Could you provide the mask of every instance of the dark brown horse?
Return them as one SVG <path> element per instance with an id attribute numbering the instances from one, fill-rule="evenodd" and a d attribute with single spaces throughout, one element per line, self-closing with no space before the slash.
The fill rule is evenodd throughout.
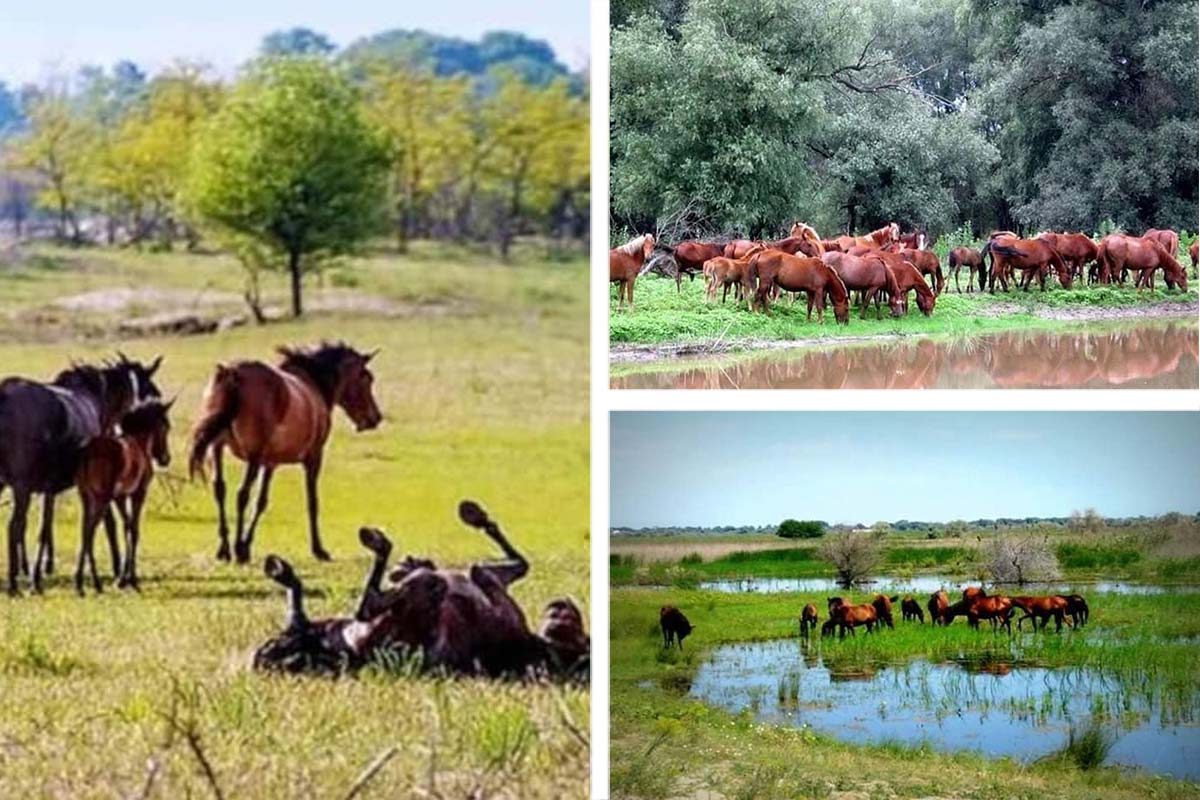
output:
<path id="1" fill-rule="evenodd" d="M 303 584 L 287 562 L 272 554 L 265 561 L 265 574 L 287 590 L 287 622 L 285 630 L 256 649 L 253 661 L 255 669 L 283 672 L 341 672 L 356 669 L 381 658 L 418 659 L 421 669 L 445 674 L 512 678 L 557 677 L 585 681 L 588 640 L 582 628 L 582 615 L 571 600 L 561 599 L 550 603 L 539 633 L 531 633 L 522 610 L 509 593 L 509 587 L 528 573 L 528 562 L 509 542 L 497 525 L 474 502 L 461 503 L 459 517 L 470 526 L 484 531 L 505 553 L 504 561 L 472 565 L 468 570 L 439 569 L 431 560 L 408 558 L 390 575 L 392 586 L 381 586 L 393 545 L 378 529 L 364 528 L 359 531 L 360 541 L 375 557 L 354 616 L 311 621 L 303 610 Z"/>
<path id="2" fill-rule="evenodd" d="M 618 283 L 619 309 L 623 308 L 627 298 L 632 311 L 634 304 L 633 290 L 636 280 L 644 271 L 646 263 L 654 249 L 655 241 L 653 235 L 647 234 L 635 238 L 620 247 L 610 250 L 610 283 Z"/>
<path id="3" fill-rule="evenodd" d="M 17 571 L 29 571 L 25 536 L 28 511 L 34 494 L 42 494 L 44 499 L 37 553 L 30 576 L 34 591 L 40 591 L 43 573 L 53 572 L 53 515 L 55 495 L 74 486 L 83 450 L 92 439 L 111 431 L 117 422 L 136 402 L 161 396 L 151 377 L 162 362 L 158 358 L 147 367 L 120 354 L 119 359 L 99 366 L 77 365 L 60 373 L 49 385 L 16 377 L 0 381 L 0 494 L 6 486 L 13 488 L 13 509 L 8 528 L 8 592 L 18 593 Z"/>
<path id="4" fill-rule="evenodd" d="M 1182 291 L 1187 292 L 1187 280 L 1186 271 L 1170 253 L 1157 242 L 1121 234 L 1113 234 L 1104 238 L 1100 244 L 1097 261 L 1100 265 L 1101 283 L 1110 283 L 1126 270 L 1139 272 L 1138 289 L 1152 285 L 1153 272 L 1161 268 L 1169 286 L 1178 286 Z"/>
<path id="5" fill-rule="evenodd" d="M 938 590 L 930 595 L 927 605 L 929 611 L 932 625 L 946 625 L 950 623 L 946 618 L 946 613 L 950 605 L 947 593 L 943 590 Z"/>
<path id="6" fill-rule="evenodd" d="M 819 321 L 823 323 L 823 313 L 826 294 L 832 299 L 836 321 L 841 324 L 849 323 L 849 297 L 845 285 L 834 270 L 817 258 L 795 256 L 777 251 L 768 250 L 752 256 L 751 265 L 757 284 L 756 304 L 769 314 L 768 298 L 774 289 L 796 292 L 803 291 L 808 294 L 808 311 L 807 318 L 810 322 L 813 305 L 817 304 Z"/>
<path id="7" fill-rule="evenodd" d="M 682 642 L 694 629 L 687 617 L 676 607 L 667 605 L 660 608 L 660 625 L 664 640 L 664 647 L 669 648 L 674 641 L 682 651 Z"/>
<path id="8" fill-rule="evenodd" d="M 811 631 L 815 629 L 819 620 L 818 611 L 816 605 L 812 603 L 808 603 L 803 608 L 799 620 L 799 629 L 801 638 L 808 638 Z"/>
<path id="9" fill-rule="evenodd" d="M 893 272 L 887 268 L 883 260 L 873 254 L 865 256 L 853 256 L 839 252 L 825 253 L 820 259 L 835 270 L 849 291 L 862 291 L 862 318 L 866 318 L 868 306 L 873 298 L 876 305 L 877 319 L 881 318 L 880 296 L 886 293 L 889 299 L 889 304 L 893 318 L 903 314 L 903 296 L 900 292 Z"/>
<path id="10" fill-rule="evenodd" d="M 871 604 L 876 610 L 879 620 L 889 628 L 894 629 L 894 620 L 892 607 L 894 603 L 899 601 L 899 596 L 887 596 L 882 594 L 878 594 L 874 596 Z"/>
<path id="11" fill-rule="evenodd" d="M 1068 603 L 1065 597 L 1059 596 L 1016 596 L 1011 598 L 1012 604 L 1026 613 L 1018 621 L 1018 632 L 1024 620 L 1032 618 L 1034 630 L 1037 631 L 1039 620 L 1044 631 L 1050 619 L 1054 618 L 1056 625 L 1056 632 L 1061 632 L 1064 618 L 1067 612 Z"/>
<path id="12" fill-rule="evenodd" d="M 1087 602 L 1079 593 L 1062 596 L 1067 602 L 1066 613 L 1072 618 L 1072 623 L 1076 628 L 1087 624 L 1090 614 L 1090 610 Z"/>
<path id="13" fill-rule="evenodd" d="M 993 235 L 983 248 L 983 252 L 992 256 L 992 266 L 988 290 L 994 292 L 995 284 L 999 279 L 1003 291 L 1008 291 L 1008 280 L 1015 268 L 1025 273 L 1021 288 L 1028 291 L 1035 276 L 1039 279 L 1040 288 L 1044 291 L 1049 268 L 1054 267 L 1063 288 L 1070 289 L 1072 285 L 1071 274 L 1064 261 L 1050 245 L 1041 240 L 1026 240 L 1004 233 Z"/>
<path id="14" fill-rule="evenodd" d="M 94 556 L 94 536 L 96 527 L 103 519 L 112 547 L 115 543 L 115 525 L 112 515 L 112 505 L 116 507 L 122 518 L 126 548 L 118 582 L 119 587 L 138 588 L 136 562 L 140 533 L 141 513 L 154 473 L 154 463 L 166 469 L 170 462 L 168 439 L 170 430 L 169 413 L 172 404 L 153 400 L 141 404 L 121 417 L 119 435 L 103 435 L 92 440 L 85 449 L 76 479 L 82 506 L 81 543 L 75 577 L 76 591 L 83 596 L 85 563 L 89 567 L 95 591 L 102 591 Z"/>
<path id="15" fill-rule="evenodd" d="M 916 620 L 923 624 L 924 622 L 924 613 L 919 603 L 913 597 L 904 597 L 901 602 L 902 618 L 905 622 Z"/>
<path id="16" fill-rule="evenodd" d="M 856 635 L 855 628 L 861 626 L 865 627 L 870 634 L 879 623 L 878 611 L 874 605 L 870 604 L 850 605 L 841 597 L 827 598 L 829 621 L 839 628 L 839 639 L 844 639 L 848 629 L 852 636 Z"/>
<path id="17" fill-rule="evenodd" d="M 703 264 L 710 259 L 723 256 L 725 252 L 725 245 L 716 243 L 693 240 L 686 240 L 679 243 L 672 249 L 671 254 L 676 266 L 675 280 L 677 285 L 677 293 L 681 292 L 681 281 L 684 274 L 688 275 L 690 279 L 694 280 L 695 276 L 703 272 Z"/>
<path id="18" fill-rule="evenodd" d="M 1072 233 L 1064 233 L 1044 232 L 1038 234 L 1035 238 L 1044 241 L 1052 247 L 1067 265 L 1074 278 L 1081 280 L 1084 276 L 1084 268 L 1087 264 L 1096 260 L 1098 252 L 1097 245 L 1086 235 L 1078 232 Z"/>
<path id="19" fill-rule="evenodd" d="M 319 561 L 331 558 L 319 542 L 317 484 L 335 406 L 343 409 L 359 431 L 374 429 L 383 419 L 372 394 L 373 375 L 367 366 L 375 353 L 362 354 L 344 343 L 324 343 L 310 348 L 279 348 L 281 359 L 277 366 L 251 360 L 218 366 L 209 383 L 193 434 L 189 462 L 190 474 L 201 472 L 205 458 L 211 450 L 214 470 L 213 490 L 218 510 L 219 560 L 230 559 L 229 532 L 225 511 L 224 448 L 248 465 L 237 495 L 235 551 L 238 563 L 249 562 L 255 527 L 267 507 L 271 478 L 278 465 L 299 464 L 304 466 L 311 551 Z M 244 526 L 246 507 L 260 471 L 262 476 L 257 505 L 248 527 Z"/>
<path id="20" fill-rule="evenodd" d="M 977 272 L 980 291 L 985 289 L 985 277 L 983 260 L 979 252 L 970 247 L 960 246 L 951 250 L 948 256 L 949 271 L 953 274 L 957 291 L 961 294 L 959 279 L 960 270 L 964 266 L 968 267 L 968 292 L 974 292 L 973 283 Z"/>
<path id="21" fill-rule="evenodd" d="M 994 630 L 997 624 L 1011 632 L 1011 619 L 1013 604 L 1012 599 L 1004 595 L 988 596 L 978 589 L 977 592 L 950 606 L 945 613 L 946 624 L 950 624 L 956 616 L 965 615 L 971 628 L 979 629 L 979 620 L 991 620 Z"/>

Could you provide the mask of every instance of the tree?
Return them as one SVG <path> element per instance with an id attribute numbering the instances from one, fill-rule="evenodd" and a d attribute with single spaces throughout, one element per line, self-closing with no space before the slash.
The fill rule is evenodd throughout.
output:
<path id="1" fill-rule="evenodd" d="M 56 234 L 59 239 L 78 243 L 83 240 L 79 221 L 78 208 L 86 186 L 85 179 L 97 137 L 93 123 L 72 107 L 66 96 L 53 91 L 46 91 L 31 102 L 27 115 L 28 131 L 14 142 L 10 160 L 12 167 L 30 170 L 40 178 L 42 186 L 36 196 L 36 205 L 54 211 L 57 219 Z"/>
<path id="2" fill-rule="evenodd" d="M 1083 511 L 1075 510 L 1071 512 L 1068 524 L 1071 529 L 1091 534 L 1098 533 L 1104 526 L 1105 522 L 1103 517 L 1097 512 L 1095 508 L 1089 508 Z"/>
<path id="3" fill-rule="evenodd" d="M 1030 534 L 1000 534 L 993 537 L 986 547 L 986 566 L 992 580 L 997 583 L 1013 583 L 1021 585 L 1031 581 L 1057 580 L 1061 576 L 1057 559 L 1045 536 Z"/>
<path id="4" fill-rule="evenodd" d="M 879 563 L 881 556 L 880 546 L 875 538 L 871 534 L 863 532 L 848 532 L 833 534 L 824 538 L 817 551 L 818 557 L 833 564 L 839 585 L 848 588 L 870 576 Z"/>
<path id="5" fill-rule="evenodd" d="M 825 532 L 827 525 L 819 521 L 801 521 L 793 519 L 784 519 L 777 528 L 776 535 L 783 538 L 817 538 L 822 536 Z"/>
<path id="6" fill-rule="evenodd" d="M 378 213 L 383 204 L 387 158 L 383 144 L 365 120 L 357 93 L 342 72 L 320 59 L 295 57 L 263 60 L 255 64 L 200 133 L 191 162 L 187 192 L 194 210 L 234 243 L 252 276 L 260 263 L 285 265 L 291 280 L 291 305 L 294 316 L 302 314 L 301 287 L 303 270 L 316 268 L 324 258 L 349 251 L 378 229 Z"/>
<path id="7" fill-rule="evenodd" d="M 260 54 L 264 56 L 325 56 L 335 51 L 336 47 L 327 36 L 304 27 L 295 27 L 290 29 L 272 32 L 264 37 L 260 45 Z"/>

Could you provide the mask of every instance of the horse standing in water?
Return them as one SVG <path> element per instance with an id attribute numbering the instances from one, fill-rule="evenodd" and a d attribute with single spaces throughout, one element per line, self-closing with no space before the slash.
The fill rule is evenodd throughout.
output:
<path id="1" fill-rule="evenodd" d="M 200 472 L 211 449 L 214 472 L 213 489 L 218 510 L 219 560 L 230 560 L 229 533 L 225 509 L 224 448 L 248 464 L 236 498 L 236 532 L 234 552 L 239 563 L 249 562 L 255 527 L 267 507 L 271 478 L 277 466 L 298 463 L 304 467 L 311 552 L 319 560 L 331 559 L 319 540 L 317 483 L 323 459 L 324 448 L 330 434 L 334 407 L 342 408 L 360 432 L 376 428 L 383 418 L 372 395 L 373 376 L 367 365 L 376 353 L 363 354 L 343 343 L 325 343 L 307 348 L 279 348 L 282 358 L 277 366 L 251 360 L 218 366 L 209 383 L 193 434 L 189 463 L 190 475 Z M 257 505 L 248 527 L 244 526 L 247 503 L 260 472 L 261 476 Z"/>
<path id="2" fill-rule="evenodd" d="M 41 591 L 43 573 L 53 572 L 53 507 L 55 496 L 75 485 L 76 472 L 84 449 L 92 439 L 112 430 L 118 419 L 139 401 L 161 396 L 151 378 L 161 363 L 161 357 L 147 366 L 120 355 L 118 360 L 98 366 L 77 365 L 60 373 L 50 384 L 12 377 L 0 383 L 0 492 L 6 486 L 13 488 L 13 510 L 8 529 L 8 590 L 11 595 L 18 592 L 17 571 L 29 569 L 25 538 L 28 511 L 34 493 L 45 495 L 38 546 L 30 577 L 34 591 Z"/>
<path id="3" fill-rule="evenodd" d="M 618 283 L 619 310 L 623 308 L 627 297 L 632 312 L 634 306 L 633 289 L 637 278 L 642 274 L 655 246 L 654 235 L 646 234 L 635 238 L 621 246 L 610 250 L 610 283 Z"/>

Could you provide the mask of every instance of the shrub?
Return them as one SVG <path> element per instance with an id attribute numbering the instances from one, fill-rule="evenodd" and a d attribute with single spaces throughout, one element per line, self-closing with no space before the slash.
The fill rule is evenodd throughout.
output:
<path id="1" fill-rule="evenodd" d="M 880 548 L 876 539 L 872 534 L 860 532 L 850 532 L 833 535 L 826 538 L 818 550 L 819 557 L 833 564 L 839 585 L 848 588 L 870 576 L 880 561 Z"/>
<path id="2" fill-rule="evenodd" d="M 819 538 L 824 534 L 827 527 L 826 522 L 810 520 L 803 521 L 792 519 L 785 519 L 779 526 L 776 532 L 777 536 L 790 539 L 797 538 Z"/>

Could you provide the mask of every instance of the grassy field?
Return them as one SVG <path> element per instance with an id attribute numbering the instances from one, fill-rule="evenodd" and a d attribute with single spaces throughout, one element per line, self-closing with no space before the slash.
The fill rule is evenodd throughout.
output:
<path id="1" fill-rule="evenodd" d="M 529 557 L 533 571 L 513 592 L 534 622 L 549 599 L 568 594 L 588 608 L 587 272 L 585 258 L 551 263 L 530 252 L 503 266 L 485 256 L 420 244 L 409 257 L 378 254 L 345 262 L 310 284 L 306 300 L 313 313 L 302 321 L 235 327 L 211 335 L 118 341 L 119 318 L 182 309 L 220 315 L 240 314 L 241 271 L 231 259 L 218 256 L 40 248 L 0 264 L 0 360 L 4 373 L 49 378 L 72 359 L 100 358 L 119 348 L 136 357 L 166 356 L 157 381 L 166 394 L 180 393 L 173 422 L 171 471 L 152 488 L 141 553 L 142 593 L 77 598 L 68 584 L 78 538 L 77 499 L 65 493 L 57 504 L 58 573 L 43 597 L 0 598 L 0 797 L 133 797 L 151 780 L 153 797 L 214 796 L 198 754 L 203 754 L 224 797 L 343 797 L 376 756 L 397 748 L 359 796 L 522 797 L 587 796 L 589 695 L 581 690 L 422 678 L 378 672 L 343 680 L 263 677 L 247 669 L 251 650 L 282 626 L 282 597 L 261 575 L 261 558 L 271 551 L 291 559 L 312 590 L 311 615 L 348 613 L 369 563 L 355 537 L 360 524 L 378 525 L 392 534 L 399 555 L 418 552 L 451 566 L 497 556 L 487 540 L 457 523 L 454 505 L 465 496 L 481 501 Z M 205 486 L 184 481 L 186 436 L 209 373 L 219 360 L 271 357 L 275 345 L 340 337 L 362 348 L 383 347 L 373 365 L 383 425 L 359 435 L 338 411 L 321 485 L 323 535 L 335 561 L 319 565 L 308 553 L 300 469 L 281 469 L 256 540 L 254 565 L 242 568 L 216 563 L 215 508 Z M 287 287 L 274 275 L 263 282 L 269 305 L 282 305 Z"/>
<path id="2" fill-rule="evenodd" d="M 1079 286 L 1067 291 L 1056 285 L 1043 294 L 1035 288 L 1029 292 L 957 294 L 952 287 L 939 296 L 932 317 L 923 317 L 913 305 L 908 316 L 893 319 L 884 307 L 884 319 L 876 321 L 873 308 L 866 320 L 860 319 L 857 305 L 852 308 L 849 325 L 835 325 L 830 311 L 825 324 L 806 320 L 805 304 L 790 305 L 785 299 L 772 306 L 771 314 L 749 313 L 743 303 L 705 304 L 703 280 L 683 281 L 682 292 L 677 294 L 674 280 L 651 276 L 638 280 L 635 290 L 636 310 L 619 312 L 615 289 L 610 294 L 609 340 L 615 344 L 651 344 L 751 340 L 789 340 L 912 335 L 961 336 L 1011 330 L 1060 330 L 1079 324 L 1070 322 L 1082 311 L 1101 317 L 1108 308 L 1141 317 L 1195 313 L 1199 282 L 1189 278 L 1189 291 L 1167 290 L 1160 279 L 1155 290 L 1139 293 L 1131 286 Z"/>
<path id="3" fill-rule="evenodd" d="M 823 598 L 798 595 L 721 594 L 683 589 L 614 588 L 611 600 L 612 661 L 611 674 L 613 795 L 624 798 L 930 798 L 1193 798 L 1200 788 L 1192 783 L 1101 767 L 1084 771 L 1068 758 L 1048 758 L 1027 764 L 965 752 L 949 754 L 897 743 L 852 744 L 810 730 L 758 723 L 750 713 L 731 714 L 700 702 L 687 694 L 697 669 L 714 647 L 729 643 L 795 638 L 797 613 L 805 602 L 818 602 L 824 618 Z M 1109 596 L 1094 600 L 1088 634 L 999 636 L 971 631 L 962 623 L 943 629 L 897 623 L 896 631 L 816 644 L 830 672 L 851 674 L 915 659 L 987 662 L 1000 661 L 1050 667 L 1077 665 L 1103 669 L 1112 679 L 1136 685 L 1152 679 L 1166 697 L 1192 703 L 1200 653 L 1193 641 L 1176 638 L 1200 635 L 1200 595 L 1151 597 Z M 683 652 L 662 650 L 657 609 L 667 602 L 683 609 L 696 627 Z M 867 598 L 860 593 L 848 593 L 855 600 Z"/>

